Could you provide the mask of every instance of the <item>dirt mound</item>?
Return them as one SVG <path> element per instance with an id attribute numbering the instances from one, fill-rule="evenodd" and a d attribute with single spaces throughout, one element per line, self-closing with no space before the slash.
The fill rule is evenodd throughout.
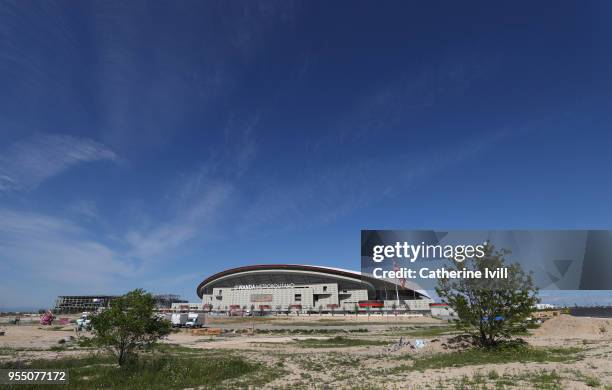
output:
<path id="1" fill-rule="evenodd" d="M 533 334 L 538 337 L 549 338 L 578 339 L 605 339 L 612 338 L 612 319 L 605 319 L 589 317 L 575 317 L 568 315 L 561 315 L 561 316 L 550 318 L 543 323 L 540 328 L 534 330 Z"/>
<path id="2" fill-rule="evenodd" d="M 397 355 L 402 355 L 406 354 L 413 355 L 428 355 L 451 352 L 456 351 L 460 351 L 471 348 L 471 344 L 467 341 L 468 337 L 455 337 L 443 336 L 439 338 L 421 339 L 400 339 L 399 342 L 391 344 L 383 349 L 386 354 Z"/>

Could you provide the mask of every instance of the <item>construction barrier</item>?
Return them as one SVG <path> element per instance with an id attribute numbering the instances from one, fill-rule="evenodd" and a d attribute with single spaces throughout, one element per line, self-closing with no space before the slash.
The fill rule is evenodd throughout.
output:
<path id="1" fill-rule="evenodd" d="M 191 334 L 197 336 L 217 336 L 221 335 L 223 329 L 219 328 L 199 328 L 197 329 L 193 329 L 191 330 Z"/>

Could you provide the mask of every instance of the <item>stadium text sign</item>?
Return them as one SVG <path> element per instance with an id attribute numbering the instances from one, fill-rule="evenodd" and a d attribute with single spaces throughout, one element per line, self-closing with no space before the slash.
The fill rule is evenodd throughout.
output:
<path id="1" fill-rule="evenodd" d="M 241 290 L 245 290 L 268 289 L 274 289 L 291 288 L 295 287 L 293 283 L 280 283 L 278 284 L 258 284 L 240 285 L 236 285 L 235 284 L 234 289 Z"/>

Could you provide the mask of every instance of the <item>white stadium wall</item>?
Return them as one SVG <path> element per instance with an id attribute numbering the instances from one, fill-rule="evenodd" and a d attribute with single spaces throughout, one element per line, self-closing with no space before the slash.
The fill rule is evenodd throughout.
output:
<path id="1" fill-rule="evenodd" d="M 352 271 L 316 266 L 292 265 L 260 265 L 236 268 L 218 273 L 204 280 L 197 288 L 197 293 L 202 299 L 202 305 L 206 310 L 229 313 L 236 310 L 277 311 L 317 312 L 344 311 L 354 311 L 356 306 L 361 310 L 429 312 L 429 306 L 433 301 L 422 291 L 399 286 L 387 281 L 373 279 Z"/>

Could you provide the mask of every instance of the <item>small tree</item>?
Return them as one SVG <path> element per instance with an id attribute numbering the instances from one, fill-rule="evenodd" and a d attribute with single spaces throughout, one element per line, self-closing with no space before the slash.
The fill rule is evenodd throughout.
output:
<path id="1" fill-rule="evenodd" d="M 356 303 L 355 302 L 354 309 L 355 315 L 358 316 L 359 310 L 359 305 Z"/>
<path id="2" fill-rule="evenodd" d="M 487 244 L 484 251 L 485 255 L 481 258 L 474 257 L 461 262 L 454 261 L 447 269 L 481 271 L 483 278 L 439 279 L 436 291 L 443 301 L 456 311 L 459 318 L 457 322 L 458 328 L 470 334 L 475 345 L 484 348 L 493 348 L 501 342 L 509 340 L 515 331 L 524 329 L 526 320 L 538 300 L 537 296 L 538 290 L 534 285 L 531 275 L 524 272 L 518 263 L 507 265 L 504 257 L 511 252 L 504 249 L 498 251 L 491 245 Z M 507 268 L 507 278 L 484 278 L 486 269 L 493 271 L 500 268 Z"/>
<path id="3" fill-rule="evenodd" d="M 96 315 L 92 319 L 94 342 L 108 349 L 116 355 L 120 366 L 124 365 L 128 358 L 139 349 L 152 344 L 162 337 L 170 333 L 171 323 L 154 315 L 155 302 L 152 295 L 141 289 L 136 289 L 119 298 L 113 300 L 109 308 Z"/>

